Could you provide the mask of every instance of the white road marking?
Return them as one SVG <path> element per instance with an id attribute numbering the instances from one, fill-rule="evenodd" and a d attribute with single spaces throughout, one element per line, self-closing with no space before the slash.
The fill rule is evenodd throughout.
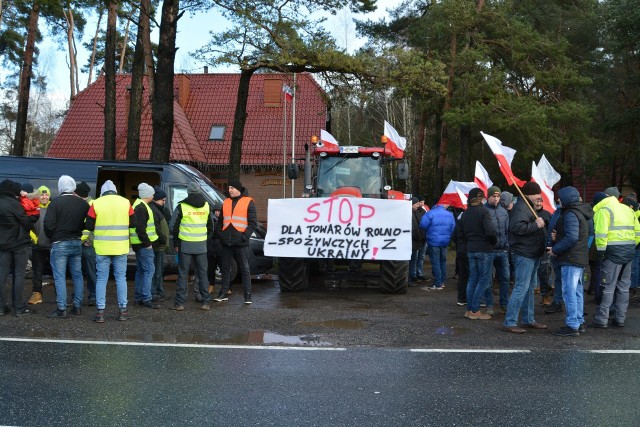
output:
<path id="1" fill-rule="evenodd" d="M 141 346 L 152 347 L 167 347 L 190 348 L 225 349 L 255 349 L 278 350 L 291 350 L 314 351 L 345 351 L 347 348 L 331 347 L 313 347 L 291 346 L 260 346 L 248 345 L 198 344 L 176 343 L 127 342 L 117 341 L 102 341 L 80 340 L 58 339 L 43 339 L 21 338 L 0 337 L 0 341 L 17 342 L 50 343 L 78 344 L 101 345 Z"/>
<path id="2" fill-rule="evenodd" d="M 583 352 L 597 354 L 640 354 L 640 350 L 610 350 L 604 349 L 602 350 L 580 350 Z"/>
<path id="3" fill-rule="evenodd" d="M 531 350 L 509 349 L 410 349 L 411 352 L 434 353 L 531 353 Z"/>

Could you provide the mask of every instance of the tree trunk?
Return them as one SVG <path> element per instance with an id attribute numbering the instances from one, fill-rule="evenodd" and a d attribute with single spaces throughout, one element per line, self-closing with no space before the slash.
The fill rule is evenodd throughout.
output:
<path id="1" fill-rule="evenodd" d="M 170 161 L 171 143 L 172 143 L 174 114 L 173 110 L 174 92 L 174 76 L 175 46 L 178 18 L 179 0 L 163 0 L 158 52 L 157 72 L 155 76 L 155 89 L 152 115 L 153 139 L 151 154 L 151 162 L 166 163 Z"/>
<path id="2" fill-rule="evenodd" d="M 154 88 L 154 82 L 155 68 L 150 38 L 150 14 L 152 11 L 150 0 L 142 0 L 140 7 L 141 16 L 138 31 L 142 32 L 146 66 L 147 86 L 147 90 L 150 104 L 153 104 Z"/>
<path id="3" fill-rule="evenodd" d="M 74 40 L 74 24 L 73 11 L 69 8 L 63 11 L 67 27 L 67 31 L 66 31 L 68 47 L 69 57 L 70 81 L 70 100 L 73 100 L 77 94 L 76 87 L 77 89 L 77 66 L 76 62 L 77 58 Z"/>
<path id="4" fill-rule="evenodd" d="M 96 26 L 96 31 L 94 35 L 93 42 L 93 46 L 89 68 L 89 72 L 88 81 L 87 85 L 90 85 L 92 81 L 93 67 L 94 67 L 95 59 L 97 48 L 97 43 L 101 22 L 104 12 L 104 8 L 101 6 L 99 9 L 99 13 L 98 20 Z"/>
<path id="5" fill-rule="evenodd" d="M 417 178 L 413 184 L 413 191 L 416 195 L 420 193 L 420 179 L 422 176 L 422 169 L 424 161 L 423 159 L 426 130 L 427 112 L 424 108 L 420 114 L 419 125 L 415 145 L 416 149 L 412 176 L 417 177 Z"/>
<path id="6" fill-rule="evenodd" d="M 124 65 L 126 51 L 128 42 L 129 31 L 130 21 L 129 17 L 126 21 L 126 25 L 123 40 L 119 63 L 119 74 L 122 74 Z"/>
<path id="7" fill-rule="evenodd" d="M 460 128 L 460 135 L 459 158 L 459 165 L 457 179 L 460 181 L 466 181 L 470 180 L 468 175 L 469 169 L 469 154 L 470 146 L 471 130 L 469 125 L 463 124 Z"/>
<path id="8" fill-rule="evenodd" d="M 116 101 L 115 97 L 116 85 L 115 75 L 116 35 L 117 0 L 108 0 L 108 17 L 105 47 L 105 100 L 104 115 L 105 119 L 104 138 L 104 160 L 116 160 Z"/>
<path id="9" fill-rule="evenodd" d="M 22 68 L 20 78 L 18 100 L 18 108 L 16 122 L 16 130 L 12 154 L 18 156 L 23 156 L 24 154 L 26 129 L 28 117 L 28 109 L 33 62 L 37 29 L 40 10 L 38 2 L 34 2 L 29 17 L 27 32 L 27 40 L 24 52 Z"/>
<path id="10" fill-rule="evenodd" d="M 141 22 L 145 13 L 141 8 L 139 12 L 138 29 L 134 54 L 132 71 L 130 97 L 127 133 L 127 154 L 126 159 L 129 161 L 139 161 L 140 130 L 142 111 L 143 79 L 144 75 L 145 59 L 143 41 L 143 37 L 144 28 Z"/>
<path id="11" fill-rule="evenodd" d="M 457 50 L 457 37 L 455 33 L 452 33 L 451 40 L 450 53 L 447 86 L 447 92 L 444 100 L 443 115 L 447 113 L 450 108 L 450 104 L 453 93 L 453 83 L 455 72 L 455 62 Z M 442 121 L 441 136 L 439 151 L 439 157 L 437 166 L 439 170 L 444 169 L 446 162 L 446 156 L 448 144 L 448 124 L 444 121 Z M 439 171 L 439 175 L 443 175 L 443 171 Z"/>
<path id="12" fill-rule="evenodd" d="M 246 109 L 249 95 L 249 90 L 250 80 L 256 69 L 241 69 L 240 79 L 238 87 L 236 107 L 234 117 L 234 126 L 232 134 L 229 156 L 229 180 L 239 180 L 240 176 L 240 170 L 243 138 L 247 115 Z"/>

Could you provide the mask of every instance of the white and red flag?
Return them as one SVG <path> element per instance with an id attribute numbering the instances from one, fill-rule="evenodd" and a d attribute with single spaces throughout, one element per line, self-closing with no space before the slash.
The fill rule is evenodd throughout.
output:
<path id="1" fill-rule="evenodd" d="M 385 149 L 389 150 L 395 158 L 403 158 L 406 145 L 406 138 L 400 136 L 396 130 L 386 121 L 384 123 L 384 135 L 387 139 Z"/>
<path id="2" fill-rule="evenodd" d="M 282 88 L 282 90 L 285 96 L 285 99 L 288 101 L 292 101 L 293 99 L 293 91 L 291 87 L 285 84 L 284 84 Z"/>
<path id="3" fill-rule="evenodd" d="M 459 208 L 466 209 L 468 196 L 470 190 L 476 187 L 475 182 L 460 182 L 451 180 L 445 189 L 441 197 L 438 201 L 437 204 L 450 206 Z"/>
<path id="4" fill-rule="evenodd" d="M 512 161 L 516 151 L 510 147 L 504 146 L 500 140 L 490 135 L 480 132 L 497 159 L 499 164 L 499 168 L 505 177 L 509 185 L 517 184 L 521 188 L 525 183 L 525 181 L 518 179 L 513 173 L 511 166 Z"/>
<path id="5" fill-rule="evenodd" d="M 321 132 L 320 141 L 315 145 L 320 148 L 339 149 L 339 144 L 337 140 L 328 132 L 324 130 L 321 130 Z"/>
<path id="6" fill-rule="evenodd" d="M 484 167 L 483 167 L 479 161 L 476 161 L 474 181 L 477 185 L 483 192 L 486 197 L 488 188 L 492 186 L 493 184 L 492 180 L 489 177 L 488 173 Z"/>
<path id="7" fill-rule="evenodd" d="M 532 162 L 531 180 L 535 182 L 540 186 L 541 190 L 541 194 L 543 201 L 543 208 L 552 214 L 556 209 L 554 193 L 550 186 L 545 182 L 542 172 L 538 165 L 533 161 Z"/>
<path id="8" fill-rule="evenodd" d="M 546 158 L 544 154 L 543 154 L 540 160 L 537 165 L 539 171 L 542 177 L 549 188 L 552 188 L 556 183 L 560 181 L 561 177 L 559 173 L 554 169 L 550 163 Z"/>

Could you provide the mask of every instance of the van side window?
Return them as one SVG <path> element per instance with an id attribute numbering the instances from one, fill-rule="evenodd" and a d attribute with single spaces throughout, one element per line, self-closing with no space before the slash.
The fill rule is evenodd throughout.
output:
<path id="1" fill-rule="evenodd" d="M 188 195 L 186 186 L 171 186 L 170 191 L 171 211 L 174 212 L 176 208 L 178 203 L 185 199 Z"/>

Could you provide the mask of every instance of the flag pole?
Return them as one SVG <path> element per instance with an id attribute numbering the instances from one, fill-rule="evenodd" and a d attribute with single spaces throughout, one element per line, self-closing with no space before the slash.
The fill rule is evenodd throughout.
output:
<path id="1" fill-rule="evenodd" d="M 283 132 L 283 198 L 286 198 L 286 171 L 287 163 L 286 159 L 287 143 L 287 97 L 284 91 L 284 85 L 282 93 L 284 98 L 283 121 L 284 125 Z"/>
<path id="2" fill-rule="evenodd" d="M 517 184 L 512 174 L 510 173 L 509 172 L 509 177 L 515 186 L 522 199 L 526 199 L 520 188 Z M 537 219 L 538 217 L 537 213 L 535 211 L 528 201 L 526 203 L 534 217 Z"/>
<path id="3" fill-rule="evenodd" d="M 295 130 L 296 124 L 296 97 L 297 99 L 296 92 L 296 72 L 293 75 L 293 88 L 292 117 L 292 138 L 291 159 L 291 163 L 295 163 L 295 148 L 296 128 Z M 295 197 L 294 180 L 291 180 L 291 198 Z"/>

